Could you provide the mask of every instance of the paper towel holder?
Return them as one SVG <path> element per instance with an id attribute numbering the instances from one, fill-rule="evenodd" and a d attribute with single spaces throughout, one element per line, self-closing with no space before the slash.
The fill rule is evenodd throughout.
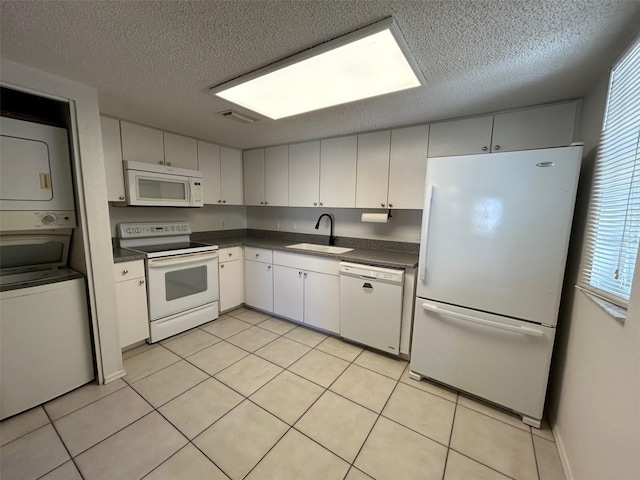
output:
<path id="1" fill-rule="evenodd" d="M 361 222 L 378 223 L 389 223 L 392 216 L 390 208 L 387 213 L 361 213 Z"/>

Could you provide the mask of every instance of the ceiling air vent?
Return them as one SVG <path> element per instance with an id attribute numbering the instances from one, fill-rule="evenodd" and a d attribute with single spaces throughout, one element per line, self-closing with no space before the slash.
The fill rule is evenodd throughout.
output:
<path id="1" fill-rule="evenodd" d="M 239 123 L 248 124 L 258 121 L 257 119 L 248 116 L 237 112 L 233 110 L 229 110 L 218 113 L 223 117 L 235 121 Z"/>

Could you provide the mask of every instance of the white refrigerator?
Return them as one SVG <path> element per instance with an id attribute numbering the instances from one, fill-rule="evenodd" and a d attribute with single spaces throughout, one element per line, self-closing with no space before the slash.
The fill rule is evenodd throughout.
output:
<path id="1" fill-rule="evenodd" d="M 525 423 L 539 428 L 542 417 L 582 154 L 582 146 L 450 157 L 428 158 L 427 163 L 426 190 L 410 366 L 413 379 L 429 378 L 510 409 L 521 415 Z"/>

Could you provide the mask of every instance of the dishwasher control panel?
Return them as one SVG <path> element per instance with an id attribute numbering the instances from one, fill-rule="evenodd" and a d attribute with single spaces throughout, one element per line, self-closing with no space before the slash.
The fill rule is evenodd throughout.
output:
<path id="1" fill-rule="evenodd" d="M 340 262 L 340 274 L 350 276 L 392 283 L 402 284 L 404 277 L 404 271 L 358 264 L 344 262 Z"/>

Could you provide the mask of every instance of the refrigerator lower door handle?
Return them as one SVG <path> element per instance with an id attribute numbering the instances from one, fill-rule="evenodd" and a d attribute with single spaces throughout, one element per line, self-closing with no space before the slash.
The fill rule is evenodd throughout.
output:
<path id="1" fill-rule="evenodd" d="M 545 334 L 543 331 L 531 328 L 514 326 L 491 321 L 447 310 L 434 305 L 423 303 L 422 306 L 423 309 L 429 311 L 445 316 L 489 327 L 526 335 L 536 337 L 541 337 Z"/>
<path id="2" fill-rule="evenodd" d="M 427 183 L 425 193 L 425 202 L 423 212 L 423 219 L 420 258 L 422 262 L 419 273 L 421 282 L 425 282 L 426 278 L 427 261 L 426 260 L 429 228 L 431 208 L 433 193 L 433 185 Z"/>

